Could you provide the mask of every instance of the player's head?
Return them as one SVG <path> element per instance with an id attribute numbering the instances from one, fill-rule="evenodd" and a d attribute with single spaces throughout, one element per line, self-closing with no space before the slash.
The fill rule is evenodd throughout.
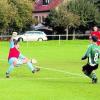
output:
<path id="1" fill-rule="evenodd" d="M 17 32 L 13 32 L 12 35 L 14 37 L 16 37 L 18 33 Z"/>
<path id="2" fill-rule="evenodd" d="M 19 41 L 14 39 L 13 38 L 14 45 L 18 50 L 19 48 Z"/>
<path id="3" fill-rule="evenodd" d="M 93 31 L 98 31 L 98 27 L 96 26 L 94 26 L 93 29 Z"/>
<path id="4" fill-rule="evenodd" d="M 96 36 L 92 36 L 91 39 L 92 42 L 95 43 L 99 40 L 98 39 Z"/>

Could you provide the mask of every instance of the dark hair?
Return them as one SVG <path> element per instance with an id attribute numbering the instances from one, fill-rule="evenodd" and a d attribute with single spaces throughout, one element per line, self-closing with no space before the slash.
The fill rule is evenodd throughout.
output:
<path id="1" fill-rule="evenodd" d="M 91 38 L 93 42 L 97 42 L 98 40 L 99 39 L 95 36 L 91 36 L 93 37 Z"/>
<path id="2" fill-rule="evenodd" d="M 13 38 L 14 45 L 17 45 L 19 41 L 14 39 Z"/>

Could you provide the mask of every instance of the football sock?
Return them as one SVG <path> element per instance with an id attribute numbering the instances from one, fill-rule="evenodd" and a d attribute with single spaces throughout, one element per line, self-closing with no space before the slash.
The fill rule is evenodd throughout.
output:
<path id="1" fill-rule="evenodd" d="M 7 71 L 7 73 L 12 73 L 10 72 L 14 69 L 14 65 L 12 64 L 11 64 Z"/>
<path id="2" fill-rule="evenodd" d="M 93 79 L 96 79 L 97 78 L 95 73 L 91 73 L 89 77 Z"/>
<path id="3" fill-rule="evenodd" d="M 20 65 L 24 63 L 21 61 L 17 61 L 17 65 Z"/>
<path id="4" fill-rule="evenodd" d="M 27 62 L 28 67 L 31 71 L 35 70 L 35 68 L 32 64 L 31 62 Z"/>

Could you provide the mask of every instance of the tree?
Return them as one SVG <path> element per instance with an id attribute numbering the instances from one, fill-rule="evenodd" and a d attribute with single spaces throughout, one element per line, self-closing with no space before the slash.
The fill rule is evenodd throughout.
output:
<path id="1" fill-rule="evenodd" d="M 10 24 L 10 27 L 12 27 L 16 30 L 28 29 L 26 28 L 28 27 L 29 28 L 32 23 L 33 19 L 32 18 L 32 12 L 33 8 L 31 0 L 10 0 L 9 3 L 13 6 L 11 7 L 16 8 L 17 14 L 16 12 L 16 17 L 14 18 Z"/>
<path id="2" fill-rule="evenodd" d="M 68 29 L 72 27 L 75 28 L 77 28 L 75 27 L 80 25 L 80 17 L 77 15 L 73 14 L 73 13 L 66 10 L 64 5 L 62 5 L 57 9 L 59 10 L 52 10 L 46 20 L 47 25 L 51 26 L 54 30 L 55 28 L 59 27 L 57 28 L 61 27 L 65 30 L 66 28 L 66 32 L 68 36 Z"/>
<path id="3" fill-rule="evenodd" d="M 0 0 L 0 32 L 5 32 L 6 30 L 9 26 L 9 24 L 15 16 L 16 15 L 16 11 L 13 9 L 11 5 L 9 5 L 7 0 Z"/>
<path id="4" fill-rule="evenodd" d="M 90 0 L 90 2 L 93 2 L 98 8 L 100 12 L 100 0 Z"/>
<path id="5" fill-rule="evenodd" d="M 4 33 L 5 31 L 5 34 L 8 30 L 15 31 L 20 31 L 28 29 L 33 22 L 32 15 L 33 6 L 32 4 L 32 0 L 0 0 L 0 31 Z"/>
<path id="6" fill-rule="evenodd" d="M 96 6 L 95 6 L 94 2 L 93 2 L 89 0 L 73 0 L 71 1 L 70 1 L 66 9 L 68 9 L 68 11 L 73 12 L 75 14 L 80 16 L 81 26 L 85 27 L 89 27 L 92 23 L 93 25 L 97 23 L 96 20 L 98 19 L 95 19 L 98 13 L 99 13 Z"/>
<path id="7" fill-rule="evenodd" d="M 100 27 L 100 13 L 98 13 L 98 10 L 95 15 L 95 24 Z"/>
<path id="8" fill-rule="evenodd" d="M 93 2 L 96 6 L 98 8 L 95 14 L 95 20 L 96 24 L 100 27 L 100 0 L 90 0 L 90 2 Z"/>

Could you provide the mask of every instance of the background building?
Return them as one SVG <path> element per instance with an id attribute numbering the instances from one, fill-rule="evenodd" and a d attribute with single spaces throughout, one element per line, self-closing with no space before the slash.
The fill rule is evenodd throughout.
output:
<path id="1" fill-rule="evenodd" d="M 35 8 L 33 12 L 33 17 L 35 17 L 38 22 L 38 23 L 42 23 L 43 21 L 48 15 L 50 11 L 51 10 L 55 8 L 60 4 L 61 4 L 63 0 L 36 0 L 35 3 Z"/>

